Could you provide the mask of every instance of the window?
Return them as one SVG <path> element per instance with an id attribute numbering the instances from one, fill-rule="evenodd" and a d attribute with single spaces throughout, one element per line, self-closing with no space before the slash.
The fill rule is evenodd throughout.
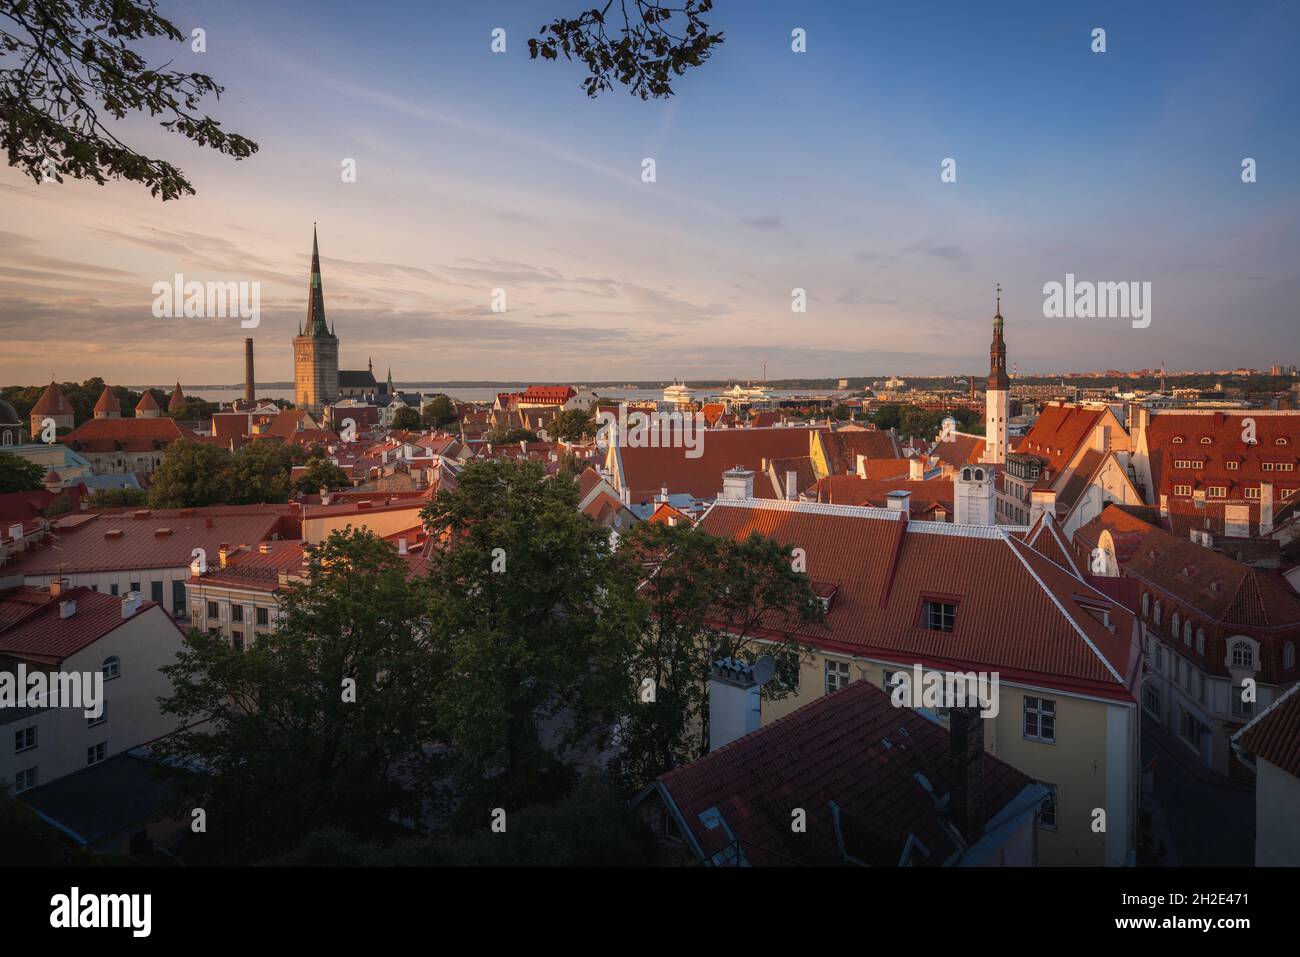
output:
<path id="1" fill-rule="evenodd" d="M 15 793 L 19 793 L 33 788 L 37 786 L 37 767 L 34 766 L 29 768 L 18 771 L 15 776 Z"/>
<path id="2" fill-rule="evenodd" d="M 1024 735 L 1026 739 L 1048 742 L 1055 742 L 1055 701 L 1050 699 L 1026 696 L 1024 700 Z"/>
<path id="3" fill-rule="evenodd" d="M 1239 466 L 1239 462 L 1228 460 L 1230 461 L 1225 461 L 1225 466 L 1227 470 L 1237 470 Z"/>
<path id="4" fill-rule="evenodd" d="M 1285 670 L 1291 670 L 1295 668 L 1296 664 L 1296 647 L 1294 641 L 1286 641 L 1283 647 L 1282 660 L 1282 665 Z"/>
<path id="5" fill-rule="evenodd" d="M 1153 683 L 1149 683 L 1144 686 L 1143 693 L 1143 705 L 1146 710 L 1158 719 L 1161 715 L 1161 702 L 1159 688 Z"/>
<path id="6" fill-rule="evenodd" d="M 1150 610 L 1150 597 L 1149 593 L 1144 593 L 1142 596 L 1142 613 L 1143 617 L 1148 617 Z"/>
<path id="7" fill-rule="evenodd" d="M 923 611 L 923 627 L 928 630 L 950 632 L 954 631 L 956 604 L 934 600 L 925 600 Z"/>
<path id="8" fill-rule="evenodd" d="M 1288 439 L 1285 437 L 1278 437 L 1275 441 L 1275 445 L 1282 446 L 1286 446 L 1288 443 Z"/>
<path id="9" fill-rule="evenodd" d="M 1172 439 L 1172 444 L 1183 444 L 1183 436 L 1174 436 Z"/>
<path id="10" fill-rule="evenodd" d="M 1208 445 L 1212 444 L 1212 439 L 1208 436 L 1203 436 L 1200 441 L 1202 445 Z"/>
<path id="11" fill-rule="evenodd" d="M 1044 782 L 1038 782 L 1049 791 L 1049 796 L 1045 798 L 1041 808 L 1039 822 L 1040 828 L 1053 831 L 1057 829 L 1057 785 Z"/>
<path id="12" fill-rule="evenodd" d="M 1191 620 L 1189 619 L 1184 623 L 1183 632 L 1183 641 L 1185 646 L 1190 647 L 1192 642 L 1193 629 Z"/>
<path id="13" fill-rule="evenodd" d="M 243 606 L 238 604 L 232 604 L 231 609 L 231 618 L 232 622 L 238 622 L 242 623 L 244 619 L 243 610 L 244 612 Z"/>
<path id="14" fill-rule="evenodd" d="M 831 693 L 845 687 L 849 683 L 850 667 L 848 663 L 828 659 L 825 663 L 825 693 Z"/>
<path id="15" fill-rule="evenodd" d="M 1155 648 L 1155 656 L 1156 670 L 1162 673 L 1164 669 L 1164 647 L 1157 642 Z"/>
<path id="16" fill-rule="evenodd" d="M 184 580 L 174 580 L 172 584 L 172 608 L 174 617 L 180 618 L 184 618 L 186 613 L 186 589 Z"/>
<path id="17" fill-rule="evenodd" d="M 1179 732 L 1184 741 L 1193 747 L 1199 749 L 1200 736 L 1204 726 L 1197 720 L 1193 714 L 1184 708 L 1179 707 L 1180 715 Z"/>
<path id="18" fill-rule="evenodd" d="M 110 656 L 104 660 L 102 667 L 103 676 L 106 681 L 118 678 L 120 675 L 120 660 L 118 656 Z"/>
<path id="19" fill-rule="evenodd" d="M 1179 611 L 1174 611 L 1172 618 L 1172 623 L 1171 634 L 1176 640 L 1179 635 L 1181 628 L 1181 617 Z"/>
<path id="20" fill-rule="evenodd" d="M 1175 484 L 1173 488 L 1173 494 L 1177 496 L 1190 496 L 1192 493 L 1192 486 L 1184 484 Z"/>
<path id="21" fill-rule="evenodd" d="M 102 742 L 87 748 L 87 766 L 94 765 L 103 762 L 106 758 L 106 752 L 107 746 L 106 742 Z"/>
<path id="22" fill-rule="evenodd" d="M 107 702 L 101 702 L 100 715 L 97 717 L 92 716 L 87 718 L 87 727 L 90 728 L 105 724 L 107 720 L 107 711 L 108 707 Z"/>
<path id="23" fill-rule="evenodd" d="M 1227 488 L 1224 486 L 1209 486 L 1207 489 L 1207 495 L 1211 497 L 1222 498 L 1227 496 Z"/>
<path id="24" fill-rule="evenodd" d="M 130 591 L 134 593 L 140 593 L 141 589 L 140 582 L 136 581 L 130 583 Z"/>
<path id="25" fill-rule="evenodd" d="M 151 595 L 150 600 L 159 604 L 163 603 L 163 583 L 160 581 L 153 581 L 151 584 Z"/>
<path id="26" fill-rule="evenodd" d="M 216 602 L 209 601 L 207 604 L 207 618 L 216 619 L 219 617 L 219 609 Z"/>
<path id="27" fill-rule="evenodd" d="M 15 734 L 14 753 L 17 753 L 35 748 L 37 743 L 37 730 L 35 726 L 17 730 Z"/>
<path id="28" fill-rule="evenodd" d="M 119 586 L 116 584 L 112 584 L 110 587 L 110 594 L 113 596 L 119 596 Z"/>
<path id="29" fill-rule="evenodd" d="M 1257 499 L 1261 497 L 1261 489 L 1257 486 L 1244 489 L 1244 497 L 1248 499 Z"/>
<path id="30" fill-rule="evenodd" d="M 259 626 L 269 626 L 269 611 L 267 608 L 259 607 L 256 610 L 256 624 Z"/>
<path id="31" fill-rule="evenodd" d="M 1196 649 L 1198 654 L 1204 655 L 1205 651 L 1205 634 L 1203 629 L 1198 628 L 1196 634 Z"/>
<path id="32" fill-rule="evenodd" d="M 236 631 L 232 631 L 232 646 L 237 651 L 244 651 L 244 636 L 242 631 L 234 630 Z"/>
<path id="33" fill-rule="evenodd" d="M 1206 701 L 1206 681 L 1204 672 L 1197 672 L 1198 682 L 1198 699 L 1203 705 Z"/>
<path id="34" fill-rule="evenodd" d="M 1158 599 L 1155 604 L 1153 618 L 1155 625 L 1159 626 L 1162 622 L 1162 604 Z"/>
<path id="35" fill-rule="evenodd" d="M 1235 667 L 1244 667 L 1248 668 L 1252 666 L 1253 658 L 1250 645 L 1246 642 L 1241 641 L 1234 643 L 1232 649 L 1232 665 Z"/>
<path id="36" fill-rule="evenodd" d="M 910 682 L 910 677 L 904 672 L 893 671 L 885 669 L 882 672 L 882 686 L 886 693 L 892 694 L 895 689 L 894 681 L 895 675 L 903 674 Z"/>

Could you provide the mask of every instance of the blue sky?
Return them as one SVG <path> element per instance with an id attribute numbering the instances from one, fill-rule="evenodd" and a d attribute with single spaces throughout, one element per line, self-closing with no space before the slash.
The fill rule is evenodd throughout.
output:
<path id="1" fill-rule="evenodd" d="M 986 368 L 994 282 L 1002 282 L 1010 359 L 1024 372 L 1155 366 L 1201 369 L 1298 361 L 1300 188 L 1296 186 L 1299 4 L 1286 0 L 1124 3 L 718 2 L 708 21 L 727 36 L 710 61 L 678 80 L 672 100 L 644 102 L 619 91 L 588 100 L 578 64 L 530 62 L 526 41 L 550 15 L 574 15 L 592 0 L 352 3 L 161 2 L 178 26 L 207 30 L 207 53 L 170 49 L 178 67 L 205 70 L 228 88 L 206 111 L 261 144 L 256 157 L 236 164 L 135 119 L 125 127 L 131 143 L 174 161 L 190 174 L 199 195 L 163 205 L 135 185 L 36 184 L 0 169 L 0 338 L 0 382 L 22 382 L 96 375 L 125 383 L 238 381 L 244 331 L 234 319 L 153 319 L 151 285 L 180 271 L 188 279 L 261 281 L 258 378 L 290 378 L 290 340 L 305 310 L 311 222 L 319 222 L 327 311 L 341 336 L 344 367 L 392 366 L 395 378 L 575 380 L 718 377 L 798 376 L 958 373 Z M 1153 322 L 1043 318 L 1043 285 L 1069 273 L 1084 281 L 1151 281 Z M 1257 159 L 1259 182 L 1241 183 L 1242 157 Z M 807 289 L 808 312 L 791 313 L 792 288 Z M 507 53 L 489 51 L 492 28 L 507 30 Z M 807 53 L 790 52 L 792 28 L 807 30 Z M 656 159 L 657 183 L 640 182 L 642 158 Z M 492 289 L 506 289 L 508 312 L 489 311 Z M 1107 30 L 1107 52 L 1090 52 L 1092 28 Z M 940 161 L 956 159 L 957 182 L 940 182 Z M 357 182 L 341 182 L 343 159 L 357 160 Z"/>

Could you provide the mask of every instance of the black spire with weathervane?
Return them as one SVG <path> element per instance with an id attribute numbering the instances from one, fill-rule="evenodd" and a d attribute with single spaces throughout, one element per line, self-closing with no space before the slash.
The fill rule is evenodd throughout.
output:
<path id="1" fill-rule="evenodd" d="M 1006 369 L 1006 347 L 1003 336 L 1003 318 L 1000 313 L 1000 284 L 997 284 L 997 301 L 993 323 L 993 338 L 990 349 L 990 371 L 987 382 L 989 391 L 1009 391 L 1009 380 Z"/>
<path id="2" fill-rule="evenodd" d="M 313 223 L 313 244 L 307 325 L 305 334 L 315 338 L 325 337 L 331 335 L 326 323 L 316 229 Z"/>

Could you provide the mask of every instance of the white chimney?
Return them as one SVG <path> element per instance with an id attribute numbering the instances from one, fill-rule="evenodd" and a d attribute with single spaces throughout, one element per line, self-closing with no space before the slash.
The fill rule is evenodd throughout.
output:
<path id="1" fill-rule="evenodd" d="M 925 465 L 923 461 L 917 458 L 912 458 L 908 460 L 909 470 L 909 479 L 913 481 L 920 481 L 924 480 L 924 475 Z"/>
<path id="2" fill-rule="evenodd" d="M 715 661 L 712 666 L 709 684 L 709 720 L 710 750 L 715 750 L 759 728 L 761 716 L 761 688 L 775 673 L 775 661 L 766 654 L 751 666 L 735 659 L 726 658 Z"/>
<path id="3" fill-rule="evenodd" d="M 73 617 L 76 611 L 76 604 L 74 600 L 66 600 L 59 603 L 59 614 L 61 619 L 65 619 Z"/>
<path id="4" fill-rule="evenodd" d="M 21 540 L 23 537 L 23 527 L 22 523 L 17 523 L 10 526 L 8 532 L 10 538 L 16 542 Z"/>
<path id="5" fill-rule="evenodd" d="M 866 456 L 863 454 L 857 454 L 855 462 L 855 471 L 858 477 L 863 478 L 867 478 L 866 461 Z"/>
<path id="6" fill-rule="evenodd" d="M 787 470 L 785 477 L 785 498 L 788 500 L 793 500 L 797 498 L 798 492 L 797 470 Z"/>
<path id="7" fill-rule="evenodd" d="M 1260 503 L 1259 536 L 1268 536 L 1272 534 L 1274 522 L 1274 488 L 1272 482 L 1262 482 L 1260 486 Z"/>
<path id="8" fill-rule="evenodd" d="M 398 538 L 398 554 L 404 556 L 408 554 L 407 538 L 403 536 Z"/>
<path id="9" fill-rule="evenodd" d="M 892 491 L 886 495 L 887 506 L 890 510 L 901 511 L 906 514 L 910 513 L 910 491 Z"/>
<path id="10" fill-rule="evenodd" d="M 723 485 L 721 497 L 727 499 L 748 499 L 753 498 L 754 479 L 754 471 L 737 466 L 723 473 Z"/>

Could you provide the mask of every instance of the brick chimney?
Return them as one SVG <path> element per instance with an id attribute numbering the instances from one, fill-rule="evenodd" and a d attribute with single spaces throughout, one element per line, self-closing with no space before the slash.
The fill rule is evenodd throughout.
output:
<path id="1" fill-rule="evenodd" d="M 50 593 L 51 597 L 59 597 L 66 592 L 69 586 L 67 578 L 57 577 L 51 580 L 49 584 Z"/>
<path id="2" fill-rule="evenodd" d="M 975 843 L 983 833 L 983 765 L 984 743 L 983 719 L 978 707 L 952 708 L 950 721 L 949 754 L 953 776 L 949 805 L 952 822 L 969 844 Z"/>
<path id="3" fill-rule="evenodd" d="M 229 555 L 229 547 L 228 543 L 220 543 L 218 554 L 219 560 L 219 566 L 223 568 L 227 567 Z"/>

